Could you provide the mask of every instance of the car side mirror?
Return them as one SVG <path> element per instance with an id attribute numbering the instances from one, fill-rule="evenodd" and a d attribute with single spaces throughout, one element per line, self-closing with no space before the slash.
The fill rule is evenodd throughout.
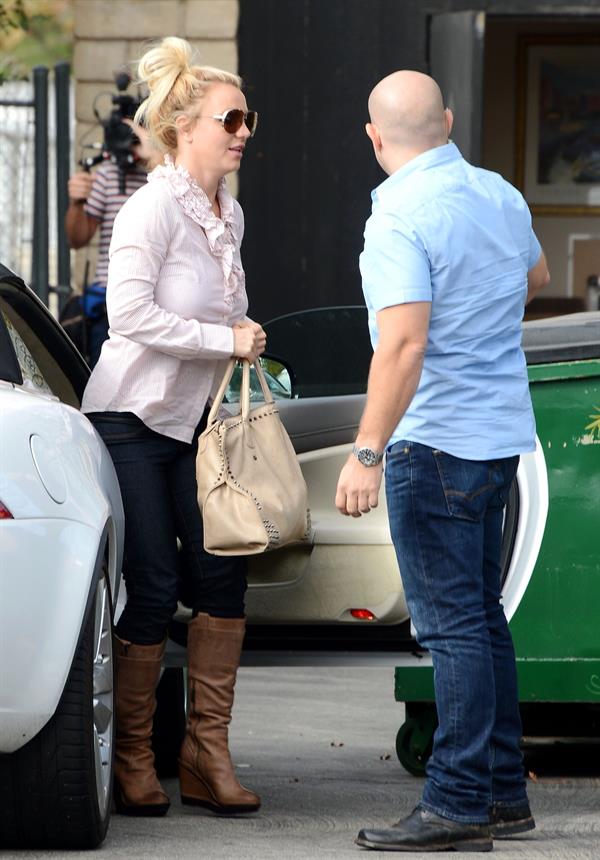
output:
<path id="1" fill-rule="evenodd" d="M 265 354 L 259 359 L 270 391 L 274 400 L 294 399 L 295 395 L 295 389 L 293 369 L 279 358 Z M 235 369 L 231 380 L 226 392 L 225 399 L 228 403 L 239 403 L 241 384 L 241 366 L 238 365 Z M 263 401 L 263 396 L 261 387 L 255 372 L 252 367 L 250 374 L 250 401 Z"/>

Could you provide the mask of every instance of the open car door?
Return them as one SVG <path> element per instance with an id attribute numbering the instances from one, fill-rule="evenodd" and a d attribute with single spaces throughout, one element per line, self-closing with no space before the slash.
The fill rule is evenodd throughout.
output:
<path id="1" fill-rule="evenodd" d="M 333 505 L 339 472 L 350 452 L 364 405 L 367 377 L 372 351 L 368 335 L 366 308 L 360 306 L 309 310 L 280 317 L 265 324 L 271 360 L 266 366 L 271 369 L 278 358 L 288 369 L 289 400 L 278 400 L 280 414 L 297 452 L 308 487 L 312 522 L 312 540 L 309 546 L 293 547 L 250 559 L 249 590 L 247 601 L 248 618 L 251 624 L 364 624 L 369 621 L 395 625 L 408 618 L 399 571 L 389 532 L 384 493 L 379 507 L 360 519 L 342 517 Z"/>
<path id="2" fill-rule="evenodd" d="M 366 307 L 360 306 L 313 309 L 283 316 L 264 324 L 268 339 L 267 369 L 274 377 L 281 370 L 279 380 L 288 390 L 289 399 L 278 399 L 280 414 L 297 452 L 308 487 L 313 529 L 311 544 L 251 557 L 246 611 L 250 625 L 283 625 L 296 628 L 327 625 L 342 637 L 352 629 L 351 638 L 379 640 L 385 628 L 396 647 L 402 640 L 411 643 L 409 619 L 398 565 L 390 536 L 384 490 L 380 495 L 379 506 L 361 518 L 342 517 L 333 505 L 339 473 L 351 450 L 364 405 L 372 349 L 368 333 Z M 534 566 L 544 528 L 548 503 L 548 486 L 543 452 L 524 456 L 505 511 L 503 546 L 503 594 L 505 610 L 510 618 L 518 606 Z M 370 634 L 358 630 L 368 626 Z"/>

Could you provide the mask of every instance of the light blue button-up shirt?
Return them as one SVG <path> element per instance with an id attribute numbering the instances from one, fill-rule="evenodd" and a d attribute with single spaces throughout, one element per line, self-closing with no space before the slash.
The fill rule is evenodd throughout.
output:
<path id="1" fill-rule="evenodd" d="M 359 260 L 373 349 L 379 341 L 375 314 L 384 308 L 414 301 L 431 301 L 431 320 L 422 374 L 416 394 L 390 439 L 390 445 L 405 438 L 471 461 L 493 459 L 535 450 L 535 426 L 524 354 L 521 348 L 521 327 L 527 291 L 527 273 L 539 260 L 541 249 L 531 225 L 531 215 L 522 195 L 499 175 L 468 164 L 452 142 L 424 152 L 386 179 L 372 194 L 372 214 L 366 224 L 364 250 Z"/>

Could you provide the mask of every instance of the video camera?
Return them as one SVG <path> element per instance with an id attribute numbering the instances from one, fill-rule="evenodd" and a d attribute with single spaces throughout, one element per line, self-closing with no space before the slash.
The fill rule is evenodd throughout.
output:
<path id="1" fill-rule="evenodd" d="M 108 117 L 102 118 L 94 106 L 93 111 L 104 132 L 104 142 L 93 146 L 102 150 L 100 154 L 83 158 L 80 163 L 86 171 L 102 161 L 110 159 L 118 167 L 119 175 L 119 190 L 121 194 L 125 194 L 125 176 L 128 171 L 134 168 L 135 160 L 132 150 L 133 146 L 140 143 L 139 139 L 132 130 L 123 120 L 133 118 L 141 102 L 141 98 L 135 98 L 125 92 L 131 81 L 131 76 L 125 71 L 115 73 L 115 82 L 118 92 L 111 95 L 113 108 Z"/>

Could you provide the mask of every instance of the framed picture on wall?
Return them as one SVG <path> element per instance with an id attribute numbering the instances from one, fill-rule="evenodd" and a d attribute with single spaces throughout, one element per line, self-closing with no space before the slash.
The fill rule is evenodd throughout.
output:
<path id="1" fill-rule="evenodd" d="M 516 180 L 535 215 L 600 215 L 600 37 L 585 35 L 522 36 L 518 44 L 517 103 Z"/>

